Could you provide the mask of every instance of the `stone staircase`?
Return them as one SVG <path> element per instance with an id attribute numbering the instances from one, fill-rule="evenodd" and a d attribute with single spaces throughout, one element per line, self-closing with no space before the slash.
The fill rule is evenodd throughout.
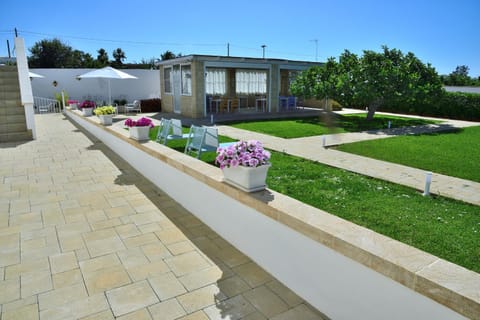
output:
<path id="1" fill-rule="evenodd" d="M 21 105 L 20 90 L 17 70 L 16 66 L 0 66 L 0 142 L 11 142 L 18 141 L 33 140 L 32 131 L 28 129 L 27 130 L 25 112 L 23 106 Z"/>

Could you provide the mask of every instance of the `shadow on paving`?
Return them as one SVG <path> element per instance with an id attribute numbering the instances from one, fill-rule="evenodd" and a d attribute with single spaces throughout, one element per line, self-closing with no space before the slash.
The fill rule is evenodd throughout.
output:
<path id="1" fill-rule="evenodd" d="M 186 240 L 190 241 L 214 265 L 206 268 L 218 267 L 222 274 L 216 275 L 213 281 L 202 285 L 201 290 L 206 289 L 213 284 L 220 290 L 215 293 L 215 304 L 201 309 L 212 319 L 239 319 L 248 316 L 257 319 L 269 319 L 279 315 L 281 319 L 329 319 L 327 317 L 308 304 L 220 236 L 143 176 L 125 161 L 95 137 L 72 122 L 75 127 L 84 134 L 93 144 L 86 149 L 100 151 L 122 172 L 113 182 L 118 185 L 132 185 L 139 189 L 155 207 L 165 215 L 181 232 Z M 206 274 L 206 281 L 213 276 Z M 265 306 L 265 301 L 269 301 L 269 307 Z M 272 310 L 272 303 L 276 307 Z M 207 271 L 204 269 L 199 272 Z"/>

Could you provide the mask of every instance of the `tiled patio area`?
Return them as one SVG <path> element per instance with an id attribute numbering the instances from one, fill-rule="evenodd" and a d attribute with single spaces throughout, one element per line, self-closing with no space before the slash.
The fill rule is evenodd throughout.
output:
<path id="1" fill-rule="evenodd" d="M 210 319 L 322 319 L 321 315 L 301 299 L 152 184 L 98 141 L 89 138 L 58 113 L 36 116 L 38 140 L 30 142 L 0 145 L 0 306 L 1 320 L 16 319 Z"/>

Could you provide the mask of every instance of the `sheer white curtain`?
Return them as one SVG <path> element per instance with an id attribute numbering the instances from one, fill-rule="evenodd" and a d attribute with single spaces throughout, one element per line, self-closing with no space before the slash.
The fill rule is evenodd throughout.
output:
<path id="1" fill-rule="evenodd" d="M 267 94 L 267 72 L 260 70 L 236 70 L 236 92 L 242 94 Z"/>
<path id="2" fill-rule="evenodd" d="M 206 76 L 206 93 L 212 95 L 225 95 L 226 91 L 226 70 L 224 69 L 218 69 L 208 68 L 206 71 L 207 75 Z"/>
<path id="3" fill-rule="evenodd" d="M 182 65 L 181 68 L 182 88 L 182 94 L 189 95 L 191 95 L 192 80 L 191 69 L 190 65 Z"/>

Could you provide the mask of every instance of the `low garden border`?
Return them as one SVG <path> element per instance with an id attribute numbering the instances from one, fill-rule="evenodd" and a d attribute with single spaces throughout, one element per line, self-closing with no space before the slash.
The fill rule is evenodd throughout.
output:
<path id="1" fill-rule="evenodd" d="M 128 132 L 117 126 L 103 127 L 96 117 L 85 118 L 77 111 L 66 110 L 66 116 L 99 139 L 151 181 L 224 238 L 308 302 L 332 319 L 350 319 L 359 317 L 369 319 L 461 319 L 467 318 L 480 319 L 480 274 L 471 271 L 342 219 L 271 190 L 248 194 L 222 182 L 223 177 L 220 169 L 154 142 L 139 143 L 128 138 Z"/>

